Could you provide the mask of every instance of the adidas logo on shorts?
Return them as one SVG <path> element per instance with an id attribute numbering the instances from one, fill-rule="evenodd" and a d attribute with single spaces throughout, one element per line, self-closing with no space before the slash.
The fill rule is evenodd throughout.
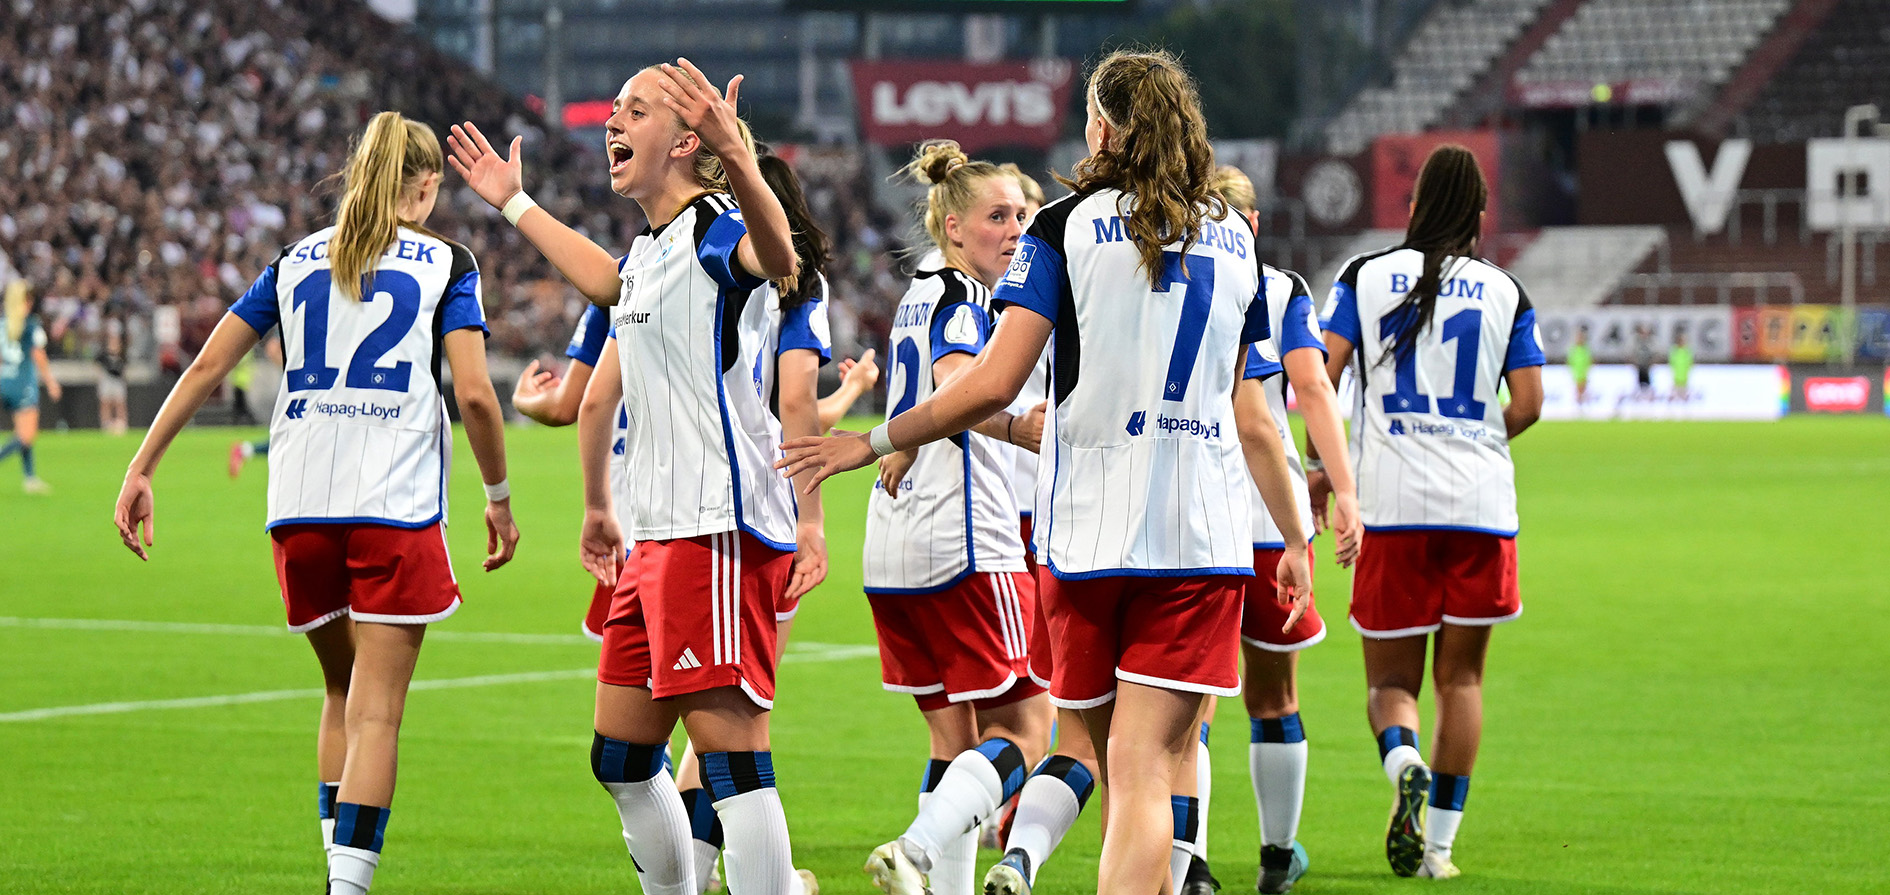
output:
<path id="1" fill-rule="evenodd" d="M 690 648 L 685 647 L 680 657 L 672 667 L 672 670 L 679 671 L 696 669 L 701 667 L 701 664 Z"/>

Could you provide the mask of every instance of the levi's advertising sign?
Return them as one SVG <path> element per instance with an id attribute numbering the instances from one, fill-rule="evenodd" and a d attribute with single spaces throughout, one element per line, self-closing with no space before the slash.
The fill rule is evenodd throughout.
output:
<path id="1" fill-rule="evenodd" d="M 1074 67 L 1066 60 L 1054 59 L 1023 62 L 973 63 L 941 61 L 854 61 L 850 66 L 863 135 L 876 146 L 895 147 L 935 138 L 956 140 L 971 155 L 995 146 L 1022 146 L 1046 151 L 1057 141 L 1070 99 Z"/>

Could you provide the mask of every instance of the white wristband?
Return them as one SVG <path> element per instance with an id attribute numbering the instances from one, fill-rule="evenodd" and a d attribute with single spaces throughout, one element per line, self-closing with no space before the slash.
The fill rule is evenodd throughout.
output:
<path id="1" fill-rule="evenodd" d="M 896 452 L 888 431 L 888 424 L 883 423 L 870 430 L 868 434 L 869 442 L 876 456 L 884 457 Z"/>
<path id="2" fill-rule="evenodd" d="M 487 484 L 483 485 L 488 502 L 496 502 L 508 500 L 510 496 L 509 480 L 503 480 L 496 484 Z"/>
<path id="3" fill-rule="evenodd" d="M 524 212 L 533 207 L 537 207 L 536 201 L 521 189 L 507 201 L 501 210 L 502 216 L 511 224 L 516 226 L 519 218 Z"/>

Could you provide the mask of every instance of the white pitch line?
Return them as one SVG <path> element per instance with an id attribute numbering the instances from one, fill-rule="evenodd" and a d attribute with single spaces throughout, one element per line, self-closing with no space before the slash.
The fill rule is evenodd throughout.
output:
<path id="1" fill-rule="evenodd" d="M 49 707 L 0 714 L 0 723 L 32 722 L 68 717 L 124 713 L 151 710 L 206 708 L 300 699 L 320 699 L 326 694 L 321 688 L 307 688 L 161 700 L 125 701 Z M 410 684 L 409 691 L 443 690 L 595 677 L 596 668 L 584 668 L 416 681 Z M 803 650 L 789 652 L 782 660 L 800 663 L 838 661 L 879 654 L 876 647 L 856 645 L 825 645 L 807 644 Z"/>
<path id="2" fill-rule="evenodd" d="M 276 637 L 292 635 L 286 628 L 273 626 L 167 622 L 137 620 L 0 617 L 0 627 L 16 627 L 46 629 Z M 551 634 L 441 630 L 436 626 L 427 632 L 426 639 L 430 641 L 564 645 L 581 645 L 592 642 L 580 634 Z"/>

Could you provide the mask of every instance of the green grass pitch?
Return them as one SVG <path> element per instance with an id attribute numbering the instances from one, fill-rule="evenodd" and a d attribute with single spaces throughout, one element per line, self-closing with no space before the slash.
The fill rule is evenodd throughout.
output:
<path id="1" fill-rule="evenodd" d="M 1881 756 L 1890 724 L 1890 572 L 1890 423 L 1880 417 L 1753 424 L 1545 424 L 1518 441 L 1525 617 L 1496 633 L 1487 686 L 1487 730 L 1456 858 L 1467 875 L 1445 886 L 1459 892 L 1541 893 L 1890 891 L 1881 851 L 1890 838 L 1890 782 Z M 0 888 L 12 893 L 316 893 L 321 885 L 312 751 L 317 700 L 295 692 L 320 687 L 312 655 L 282 624 L 263 523 L 265 470 L 259 462 L 232 483 L 223 468 L 233 430 L 189 430 L 172 450 L 157 480 L 158 544 L 148 566 L 122 550 L 108 516 L 133 440 L 51 433 L 38 450 L 54 496 L 22 497 L 14 464 L 0 466 Z M 524 428 L 508 435 L 522 545 L 516 563 L 492 575 L 479 572 L 478 484 L 462 437 L 452 484 L 458 523 L 450 536 L 467 603 L 423 650 L 419 680 L 546 674 L 414 693 L 404 729 L 400 785 L 377 893 L 557 893 L 637 891 L 612 808 L 587 771 L 595 648 L 574 635 L 591 586 L 576 562 L 578 483 L 572 432 Z M 816 870 L 829 894 L 870 891 L 860 863 L 910 819 L 924 757 L 924 729 L 909 699 L 880 691 L 870 647 L 873 637 L 858 575 L 865 478 L 856 473 L 828 488 L 832 576 L 803 606 L 773 723 L 776 761 L 799 864 Z M 1304 656 L 1301 700 L 1312 753 L 1302 838 L 1313 859 L 1307 895 L 1415 890 L 1431 883 L 1391 878 L 1381 856 L 1387 790 L 1365 722 L 1357 638 L 1344 620 L 1350 575 L 1324 563 L 1316 582 L 1332 637 Z M 1229 892 L 1252 891 L 1258 848 L 1243 712 L 1224 702 L 1215 729 L 1211 860 Z M 1092 809 L 1042 876 L 1041 893 L 1092 892 L 1098 840 Z M 30 710 L 259 693 L 262 701 L 31 717 Z M 72 626 L 48 618 L 218 625 L 191 631 L 117 624 Z M 547 636 L 480 639 L 474 631 Z"/>

